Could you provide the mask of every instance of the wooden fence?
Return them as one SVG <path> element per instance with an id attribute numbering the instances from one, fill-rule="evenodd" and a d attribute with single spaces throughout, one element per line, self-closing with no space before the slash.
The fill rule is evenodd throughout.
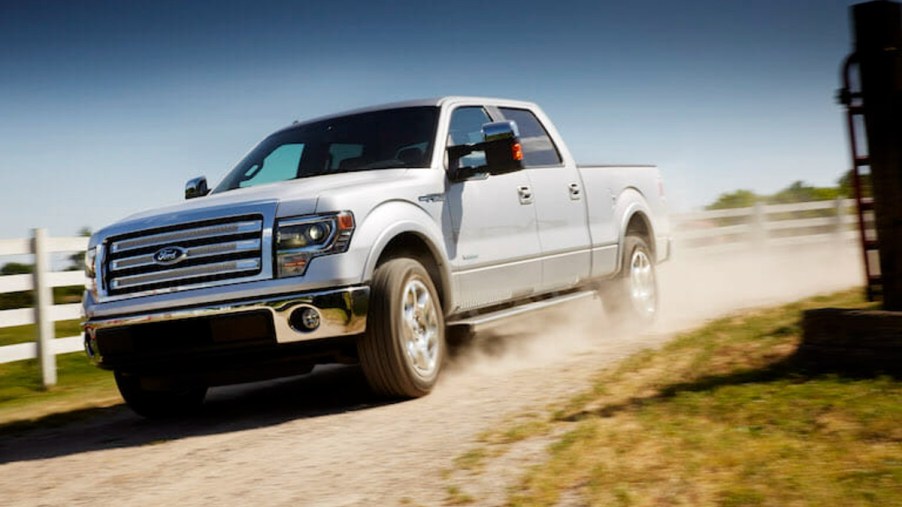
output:
<path id="1" fill-rule="evenodd" d="M 852 242 L 858 240 L 857 217 L 854 213 L 854 200 L 841 200 L 774 205 L 757 205 L 753 207 L 677 214 L 671 217 L 677 254 L 682 250 L 709 252 L 775 245 L 792 245 L 823 242 Z M 39 358 L 44 386 L 56 384 L 55 355 L 82 350 L 82 336 L 55 338 L 54 321 L 81 318 L 80 304 L 53 305 L 52 287 L 82 285 L 85 279 L 82 271 L 52 271 L 50 266 L 51 252 L 83 252 L 87 245 L 87 237 L 48 238 L 43 229 L 35 229 L 31 239 L 0 240 L 0 257 L 28 255 L 34 259 L 34 274 L 0 276 L 0 293 L 34 291 L 35 307 L 0 311 L 0 328 L 37 323 L 35 341 L 0 347 L 0 363 Z M 868 215 L 869 224 L 874 219 Z"/>
<path id="2" fill-rule="evenodd" d="M 677 251 L 697 249 L 706 252 L 785 245 L 797 245 L 813 243 L 852 242 L 859 240 L 858 221 L 854 199 L 838 199 L 834 200 L 772 205 L 759 204 L 752 207 L 705 211 L 673 215 L 671 219 Z M 869 212 L 865 217 L 868 235 L 872 235 L 873 215 Z"/>
<path id="3" fill-rule="evenodd" d="M 88 237 L 68 237 L 52 238 L 47 236 L 45 229 L 34 229 L 32 237 L 25 239 L 0 240 L 0 256 L 28 256 L 33 260 L 34 269 L 32 274 L 0 276 L 0 293 L 32 291 L 35 305 L 31 308 L 12 309 L 0 311 L 0 328 L 36 324 L 35 342 L 17 344 L 0 347 L 0 363 L 39 358 L 42 380 L 45 387 L 56 384 L 55 355 L 83 350 L 82 336 L 55 337 L 54 322 L 81 318 L 81 308 L 79 303 L 53 305 L 52 287 L 84 285 L 84 273 L 80 271 L 53 271 L 51 265 L 51 254 L 59 252 L 84 252 L 87 246 Z"/>

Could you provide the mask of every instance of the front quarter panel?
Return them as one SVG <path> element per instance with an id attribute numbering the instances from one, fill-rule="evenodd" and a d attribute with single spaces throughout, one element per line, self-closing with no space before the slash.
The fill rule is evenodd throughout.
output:
<path id="1" fill-rule="evenodd" d="M 373 209 L 358 226 L 358 230 L 355 234 L 355 240 L 363 247 L 368 249 L 363 274 L 362 282 L 370 281 L 382 253 L 391 241 L 398 236 L 405 233 L 415 234 L 428 246 L 442 273 L 445 301 L 451 303 L 449 284 L 450 277 L 446 253 L 442 247 L 443 238 L 437 217 L 442 216 L 441 202 L 423 203 L 432 209 L 428 210 L 406 201 L 394 200 L 382 204 Z M 454 307 L 449 303 L 449 309 Z"/>

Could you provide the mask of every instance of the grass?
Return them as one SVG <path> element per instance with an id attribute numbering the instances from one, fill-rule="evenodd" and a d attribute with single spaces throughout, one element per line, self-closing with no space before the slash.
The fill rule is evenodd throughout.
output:
<path id="1" fill-rule="evenodd" d="M 85 413 L 85 409 L 122 403 L 110 372 L 100 370 L 91 365 L 83 352 L 57 355 L 57 384 L 47 389 L 43 388 L 37 359 L 0 364 L 0 433 L 21 429 L 40 421 L 44 424 L 58 424 Z M 0 328 L 0 346 L 36 341 L 37 332 L 35 324 Z M 81 333 L 80 320 L 55 321 L 56 337 L 75 336 Z"/>
<path id="2" fill-rule="evenodd" d="M 40 380 L 40 368 L 36 359 L 0 364 L 0 432 L 13 431 L 27 427 L 37 421 L 54 424 L 65 422 L 67 418 L 66 414 L 76 417 L 87 409 L 121 403 L 112 374 L 92 366 L 83 353 L 57 355 L 57 385 L 45 390 Z"/>
<path id="3" fill-rule="evenodd" d="M 482 437 L 482 445 L 509 446 L 522 438 L 550 437 L 546 461 L 524 469 L 520 482 L 510 490 L 509 506 L 554 505 L 564 498 L 582 505 L 719 505 L 726 506 L 841 505 L 902 505 L 902 390 L 896 378 L 885 375 L 850 375 L 820 372 L 796 361 L 792 355 L 801 338 L 800 311 L 825 306 L 864 307 L 857 290 L 774 308 L 732 315 L 680 336 L 658 351 L 644 351 L 597 375 L 592 388 L 552 409 L 542 418 L 509 423 Z"/>
<path id="4" fill-rule="evenodd" d="M 19 343 L 34 342 L 37 338 L 37 330 L 35 324 L 0 328 L 0 346 L 10 345 Z M 55 337 L 61 337 L 75 336 L 81 334 L 80 320 L 75 320 L 55 321 Z"/>

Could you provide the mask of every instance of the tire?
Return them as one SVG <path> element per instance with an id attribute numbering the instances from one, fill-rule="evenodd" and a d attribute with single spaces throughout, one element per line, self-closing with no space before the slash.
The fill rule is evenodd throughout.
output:
<path id="1" fill-rule="evenodd" d="M 373 277 L 366 333 L 357 341 L 358 353 L 362 369 L 373 391 L 386 397 L 415 398 L 428 394 L 436 383 L 446 355 L 445 330 L 443 314 L 434 284 L 426 271 L 420 263 L 411 259 L 401 258 L 387 261 L 376 269 Z"/>
<path id="2" fill-rule="evenodd" d="M 174 418 L 185 416 L 197 411 L 202 404 L 206 394 L 207 386 L 201 384 L 182 381 L 172 378 L 162 379 L 149 379 L 119 371 L 115 371 L 114 376 L 120 393 L 128 406 L 135 412 L 144 417 L 153 419 Z"/>
<path id="3" fill-rule="evenodd" d="M 619 323 L 631 327 L 647 327 L 653 323 L 658 313 L 658 287 L 653 256 L 644 238 L 636 235 L 628 235 L 624 242 L 621 270 L 617 277 L 604 283 L 600 291 L 606 312 Z"/>

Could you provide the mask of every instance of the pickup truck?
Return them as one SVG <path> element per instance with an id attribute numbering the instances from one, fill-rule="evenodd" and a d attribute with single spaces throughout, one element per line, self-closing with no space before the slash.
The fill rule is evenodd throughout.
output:
<path id="1" fill-rule="evenodd" d="M 578 166 L 551 121 L 534 103 L 500 99 L 450 97 L 383 105 L 295 123 L 266 137 L 211 189 L 203 176 L 187 182 L 186 202 L 133 215 L 92 235 L 86 255 L 85 350 L 96 366 L 113 371 L 120 393 L 133 411 L 148 417 L 175 416 L 200 407 L 208 387 L 309 372 L 315 364 L 358 363 L 376 394 L 407 399 L 431 392 L 447 355 L 446 336 L 506 317 L 599 294 L 604 308 L 639 323 L 652 321 L 659 305 L 654 266 L 672 254 L 661 176 L 653 166 Z"/>

